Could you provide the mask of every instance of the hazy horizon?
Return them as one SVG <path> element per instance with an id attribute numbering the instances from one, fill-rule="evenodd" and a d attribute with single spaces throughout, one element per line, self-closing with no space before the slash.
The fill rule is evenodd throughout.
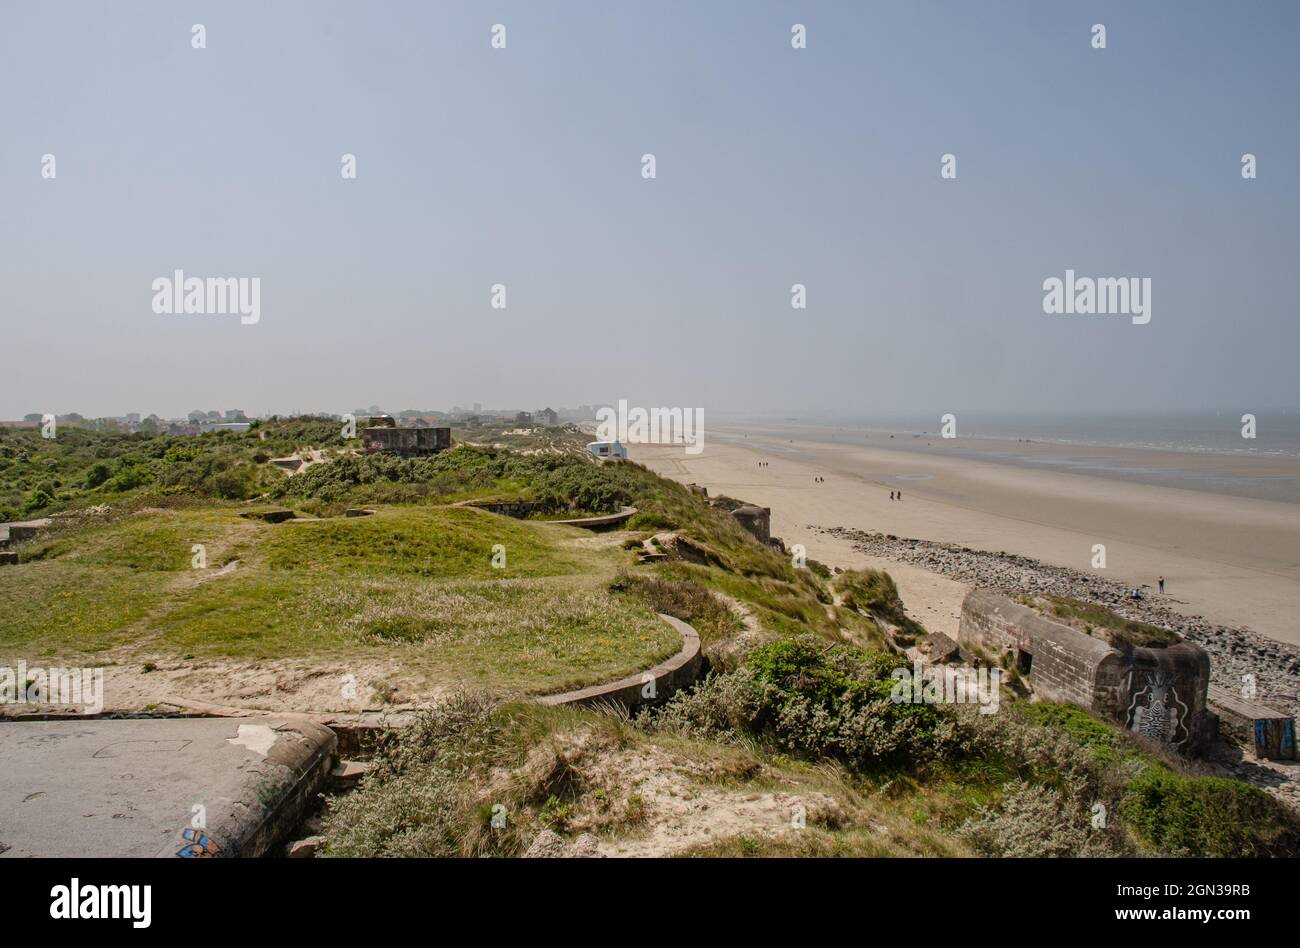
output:
<path id="1" fill-rule="evenodd" d="M 701 406 L 708 417 L 755 413 L 1283 411 L 1300 404 L 1292 272 L 1297 249 L 1300 65 L 1293 48 L 1300 8 L 1276 1 L 1228 11 L 1206 3 L 1047 5 L 722 3 L 596 4 L 181 4 L 6 6 L 0 16 L 0 67 L 10 79 L 0 163 L 0 255 L 5 356 L 0 419 L 34 412 L 181 416 L 199 407 L 257 414 L 465 404 L 572 406 L 626 398 L 634 404 Z M 1044 314 L 1043 281 L 1066 274 L 1151 279 L 1151 321 Z M 151 282 L 178 270 L 196 277 L 260 278 L 260 317 L 155 314 Z M 1258 178 L 1242 179 L 1242 154 L 1257 155 Z M 791 25 L 807 26 L 807 49 L 791 48 Z M 940 178 L 942 155 L 956 155 L 957 179 Z M 1107 48 L 1091 48 L 1091 24 L 1106 25 Z M 790 308 L 794 283 L 807 286 L 807 309 Z M 356 155 L 357 179 L 341 178 L 342 155 Z M 657 178 L 642 178 L 642 154 L 655 154 Z M 496 283 L 509 291 L 504 311 L 489 304 Z M 495 23 L 507 27 L 506 49 L 490 47 Z M 191 48 L 194 23 L 206 26 L 206 49 Z M 57 157 L 57 177 L 42 178 L 44 155 Z"/>

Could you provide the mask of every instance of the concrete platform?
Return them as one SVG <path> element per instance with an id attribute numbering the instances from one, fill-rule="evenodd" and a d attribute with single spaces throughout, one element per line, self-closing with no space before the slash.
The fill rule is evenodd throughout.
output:
<path id="1" fill-rule="evenodd" d="M 326 726 L 287 716 L 233 719 L 106 719 L 79 721 L 0 722 L 0 857 L 150 857 L 261 856 L 286 836 L 328 778 L 337 739 Z"/>

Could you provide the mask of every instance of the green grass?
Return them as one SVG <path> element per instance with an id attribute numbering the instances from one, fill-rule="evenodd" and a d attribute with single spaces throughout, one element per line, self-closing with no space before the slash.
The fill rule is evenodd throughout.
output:
<path id="1" fill-rule="evenodd" d="M 212 557 L 241 537 L 251 539 L 258 535 L 258 525 L 240 520 L 224 510 L 188 510 L 153 511 L 121 517 L 110 523 L 54 533 L 47 539 L 39 539 L 19 549 L 22 561 L 56 560 L 88 566 L 119 567 L 135 571 L 171 572 L 191 569 L 196 545 L 202 545 L 210 567 L 222 562 L 213 563 Z"/>
<path id="2" fill-rule="evenodd" d="M 431 578 L 506 578 L 570 574 L 586 568 L 591 560 L 561 547 L 562 539 L 576 534 L 560 534 L 558 527 L 546 528 L 469 508 L 383 508 L 372 516 L 286 523 L 280 526 L 265 546 L 271 568 L 288 572 L 326 568 L 355 576 L 421 576 Z M 504 547 L 504 568 L 493 567 L 494 546 Z"/>
<path id="3" fill-rule="evenodd" d="M 264 570 L 201 586 L 151 625 L 158 646 L 169 652 L 257 660 L 306 656 L 375 659 L 397 656 L 404 674 L 442 685 L 457 684 L 544 693 L 615 679 L 657 663 L 680 649 L 680 637 L 638 600 L 609 593 L 598 579 L 455 580 L 432 583 L 415 579 L 368 579 L 353 583 L 331 573 L 300 575 Z"/>
<path id="4" fill-rule="evenodd" d="M 5 618 L 0 627 L 0 656 L 11 660 L 60 657 L 71 658 L 92 655 L 132 641 L 131 627 L 162 602 L 166 591 L 154 575 L 120 568 L 97 568 L 51 561 L 0 568 L 0 600 L 3 604 Z"/>
<path id="5" fill-rule="evenodd" d="M 908 616 L 893 580 L 888 573 L 878 570 L 847 570 L 834 579 L 831 587 L 840 595 L 845 606 L 853 610 L 872 616 L 890 623 L 913 635 L 924 635 L 926 631 L 922 625 Z"/>
<path id="6" fill-rule="evenodd" d="M 236 508 L 151 511 L 64 531 L 23 551 L 29 562 L 0 571 L 0 587 L 16 618 L 0 630 L 0 649 L 56 655 L 95 653 L 125 645 L 152 654 L 256 661 L 270 659 L 400 659 L 403 674 L 419 685 L 466 684 L 528 692 L 556 691 L 618 678 L 654 664 L 679 650 L 681 638 L 655 615 L 643 598 L 610 591 L 609 579 L 631 559 L 624 550 L 583 545 L 584 530 L 509 519 L 466 507 L 381 508 L 374 516 L 268 524 L 239 517 Z M 194 543 L 207 546 L 208 570 L 190 569 Z M 216 569 L 233 558 L 241 560 L 236 570 L 216 577 Z M 493 567 L 494 545 L 504 547 L 504 568 Z"/>
<path id="7" fill-rule="evenodd" d="M 1176 633 L 1154 625 L 1124 618 L 1099 605 L 1070 598 L 1047 594 L 1040 594 L 1035 602 L 1035 597 L 1026 597 L 1026 604 L 1043 611 L 1088 634 L 1104 638 L 1109 644 L 1117 646 L 1124 643 L 1139 647 L 1164 648 L 1176 644 L 1180 639 Z"/>
<path id="8" fill-rule="evenodd" d="M 1260 789 L 1237 781 L 1216 777 L 1190 777 L 1153 767 L 1145 770 L 1126 787 L 1121 807 L 1125 819 L 1146 844 L 1161 852 L 1196 857 L 1255 857 L 1300 855 L 1300 821 L 1292 810 L 1280 806 Z"/>

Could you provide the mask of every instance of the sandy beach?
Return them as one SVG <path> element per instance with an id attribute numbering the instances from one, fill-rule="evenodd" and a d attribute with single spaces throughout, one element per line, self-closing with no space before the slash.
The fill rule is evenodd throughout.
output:
<path id="1" fill-rule="evenodd" d="M 805 545 L 810 557 L 841 567 L 888 567 L 910 611 L 927 626 L 954 635 L 966 585 L 917 567 L 878 560 L 858 552 L 848 540 L 824 536 L 813 527 L 846 527 L 1020 554 L 1079 571 L 1093 570 L 1094 544 L 1105 545 L 1107 579 L 1147 588 L 1144 592 L 1181 613 L 1247 629 L 1293 645 L 1300 640 L 1300 504 L 1268 499 L 1300 482 L 1300 459 L 1194 455 L 1132 448 L 1096 448 L 926 437 L 785 424 L 712 427 L 702 453 L 688 456 L 681 446 L 635 445 L 630 456 L 663 475 L 772 508 L 772 534 Z M 1203 485 L 1224 484 L 1223 492 L 1159 485 L 1167 474 Z M 1159 575 L 1165 576 L 1167 593 L 1161 597 L 1154 587 Z M 1064 462 L 1079 470 L 1116 473 L 1078 473 L 1061 469 Z M 1261 484 L 1260 496 L 1250 497 L 1252 481 Z M 902 501 L 890 501 L 890 492 L 902 490 Z"/>

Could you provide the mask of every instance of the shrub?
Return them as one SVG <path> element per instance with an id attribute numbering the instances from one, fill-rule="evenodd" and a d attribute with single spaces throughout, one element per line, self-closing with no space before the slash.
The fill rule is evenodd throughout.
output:
<path id="1" fill-rule="evenodd" d="M 1128 785 L 1120 808 L 1125 818 L 1144 841 L 1165 853 L 1197 857 L 1300 856 L 1300 817 L 1256 787 L 1220 777 L 1187 777 L 1152 765 Z"/>
<path id="2" fill-rule="evenodd" d="M 35 488 L 28 496 L 22 504 L 21 511 L 24 516 L 39 511 L 50 505 L 54 500 L 53 495 L 43 488 Z"/>
<path id="3" fill-rule="evenodd" d="M 144 486 L 152 482 L 153 477 L 149 469 L 143 466 L 135 465 L 121 468 L 106 484 L 106 489 L 113 492 L 124 492 Z"/>
<path id="4" fill-rule="evenodd" d="M 618 575 L 610 584 L 611 591 L 632 593 L 642 596 L 656 612 L 670 615 L 692 625 L 706 642 L 735 633 L 744 626 L 728 605 L 700 584 L 689 580 L 677 580 L 625 572 Z"/>
<path id="5" fill-rule="evenodd" d="M 93 489 L 100 486 L 106 482 L 111 475 L 111 468 L 105 463 L 101 461 L 93 464 L 87 471 L 84 483 L 86 488 Z"/>
<path id="6" fill-rule="evenodd" d="M 1073 796 L 1050 787 L 1017 780 L 1009 784 L 999 807 L 981 807 L 978 816 L 965 822 L 957 833 L 979 853 L 986 856 L 1035 858 L 1052 857 L 1101 857 L 1127 855 L 1121 835 L 1107 831 L 1107 820 L 1095 827 L 1091 808 Z"/>
<path id="7" fill-rule="evenodd" d="M 324 827 L 329 840 L 325 855 L 362 857 L 395 856 L 445 857 L 463 855 L 464 826 L 475 821 L 479 804 L 472 798 L 466 778 L 474 771 L 483 753 L 498 734 L 494 702 L 486 696 L 458 693 L 428 711 L 422 711 L 402 732 L 400 740 L 384 743 L 357 793 L 329 800 Z"/>
<path id="8" fill-rule="evenodd" d="M 701 736 L 748 733 L 772 740 L 778 747 L 810 756 L 837 758 L 860 770 L 932 758 L 957 737 L 952 723 L 933 706 L 891 701 L 894 680 L 888 677 L 899 661 L 891 655 L 838 646 L 819 648 L 809 639 L 774 640 L 754 650 L 743 667 L 731 675 L 712 677 L 688 693 L 675 695 L 662 709 L 651 714 L 649 724 Z"/>

